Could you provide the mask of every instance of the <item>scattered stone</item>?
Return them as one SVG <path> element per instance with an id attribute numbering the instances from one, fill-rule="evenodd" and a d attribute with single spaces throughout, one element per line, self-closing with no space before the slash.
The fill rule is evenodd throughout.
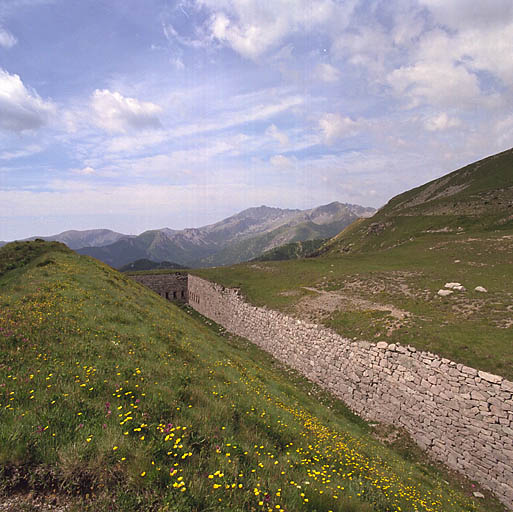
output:
<path id="1" fill-rule="evenodd" d="M 463 288 L 461 284 L 462 283 L 454 282 L 449 282 L 445 284 L 444 287 L 450 289 L 454 289 L 458 290 L 461 288 Z"/>
<path id="2" fill-rule="evenodd" d="M 453 263 L 459 263 L 462 261 L 458 259 L 457 259 L 453 261 L 455 262 Z"/>
<path id="3" fill-rule="evenodd" d="M 485 293 L 489 292 L 488 291 L 488 290 L 482 286 L 477 286 L 476 288 L 475 286 L 475 291 Z"/>
<path id="4" fill-rule="evenodd" d="M 445 297 L 450 295 L 454 293 L 453 290 L 440 289 L 438 292 L 438 295 L 442 297 Z"/>
<path id="5" fill-rule="evenodd" d="M 473 496 L 477 498 L 483 499 L 486 497 L 481 493 L 476 491 L 476 492 L 473 493 Z"/>
<path id="6" fill-rule="evenodd" d="M 502 382 L 503 378 L 499 376 L 482 371 L 478 371 L 478 376 L 484 380 L 491 383 L 498 383 Z"/>

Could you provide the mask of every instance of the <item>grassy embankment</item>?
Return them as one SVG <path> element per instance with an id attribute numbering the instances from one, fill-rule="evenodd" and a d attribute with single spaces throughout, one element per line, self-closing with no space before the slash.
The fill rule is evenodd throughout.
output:
<path id="1" fill-rule="evenodd" d="M 360 253 L 336 254 L 296 261 L 247 263 L 231 267 L 199 270 L 194 273 L 230 287 L 239 287 L 248 300 L 256 305 L 263 305 L 325 324 L 347 337 L 407 344 L 442 355 L 456 361 L 513 379 L 513 230 L 500 230 L 469 234 L 440 233 L 429 234 L 387 250 L 370 250 Z M 468 290 L 443 298 L 436 295 L 446 282 L 461 282 Z M 404 318 L 394 317 L 386 306 L 391 306 L 407 314 Z M 323 308 L 322 299 L 327 295 L 323 292 L 330 292 L 327 297 L 333 306 Z M 475 286 L 484 286 L 489 293 L 474 292 Z M 318 292 L 307 290 L 303 287 L 316 288 Z M 399 235 L 397 231 L 392 234 L 397 241 Z M 396 221 L 411 222 L 408 218 Z"/>
<path id="2" fill-rule="evenodd" d="M 261 511 L 455 511 L 503 510 L 491 499 L 475 503 L 467 496 L 473 488 L 445 482 L 451 477 L 406 450 L 401 454 L 373 439 L 371 427 L 315 387 L 273 362 L 268 355 L 242 340 L 230 340 L 217 326 L 209 325 L 92 259 L 77 256 L 59 245 L 34 242 L 7 245 L 0 252 L 0 490 L 5 496 L 34 490 L 42 495 L 75 496 L 64 499 L 78 510 Z"/>

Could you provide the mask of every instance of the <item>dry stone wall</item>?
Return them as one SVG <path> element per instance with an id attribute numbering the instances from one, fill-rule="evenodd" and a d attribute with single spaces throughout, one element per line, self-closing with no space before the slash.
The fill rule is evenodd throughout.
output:
<path id="1" fill-rule="evenodd" d="M 128 277 L 151 289 L 163 297 L 169 300 L 187 301 L 188 274 L 178 273 L 152 274 L 127 274 Z"/>
<path id="2" fill-rule="evenodd" d="M 292 367 L 342 400 L 357 413 L 368 420 L 377 420 L 405 428 L 419 445 L 430 452 L 434 457 L 495 493 L 508 507 L 513 509 L 513 383 L 500 377 L 468 367 L 430 353 L 418 351 L 414 348 L 382 342 L 375 344 L 348 340 L 326 328 L 307 323 L 268 309 L 255 307 L 245 302 L 236 289 L 229 289 L 189 274 L 189 304 L 200 313 L 225 327 L 228 331 L 248 339 L 281 361 Z"/>

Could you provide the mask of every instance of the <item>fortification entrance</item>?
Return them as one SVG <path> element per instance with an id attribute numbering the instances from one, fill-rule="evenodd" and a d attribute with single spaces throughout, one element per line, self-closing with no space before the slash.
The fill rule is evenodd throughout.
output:
<path id="1" fill-rule="evenodd" d="M 167 300 L 173 301 L 188 302 L 188 273 L 175 272 L 177 273 L 155 274 L 134 274 L 127 276 L 154 291 Z"/>

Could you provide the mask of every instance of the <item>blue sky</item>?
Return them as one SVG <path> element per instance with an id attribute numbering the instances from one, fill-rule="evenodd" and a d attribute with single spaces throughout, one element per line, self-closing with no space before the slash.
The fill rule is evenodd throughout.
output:
<path id="1" fill-rule="evenodd" d="M 305 209 L 336 200 L 378 207 L 396 194 L 482 157 L 513 147 L 513 2 L 509 0 L 107 0 L 0 0 L 0 241 L 67 230 L 106 227 L 129 234 L 166 226 L 174 229 L 211 223 L 248 207 L 262 205 Z"/>

